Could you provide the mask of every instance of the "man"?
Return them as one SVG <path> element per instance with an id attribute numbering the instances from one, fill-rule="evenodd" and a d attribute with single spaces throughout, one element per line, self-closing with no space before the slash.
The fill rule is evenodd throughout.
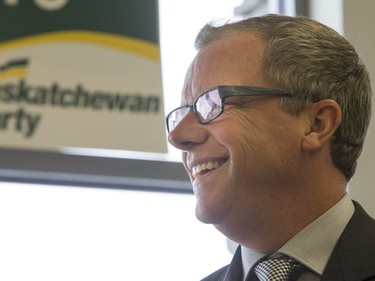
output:
<path id="1" fill-rule="evenodd" d="M 345 187 L 353 175 L 361 151 L 371 115 L 371 89 L 367 71 L 352 46 L 341 36 L 329 28 L 310 19 L 269 15 L 218 26 L 207 24 L 196 38 L 197 54 L 187 73 L 182 95 L 182 105 L 166 116 L 170 143 L 183 151 L 183 162 L 192 182 L 196 201 L 196 216 L 202 222 L 212 224 L 227 237 L 240 245 L 231 263 L 203 280 L 312 280 L 375 280 L 375 223 L 357 203 L 350 201 Z M 285 278 L 266 277 L 279 259 L 285 268 Z"/>

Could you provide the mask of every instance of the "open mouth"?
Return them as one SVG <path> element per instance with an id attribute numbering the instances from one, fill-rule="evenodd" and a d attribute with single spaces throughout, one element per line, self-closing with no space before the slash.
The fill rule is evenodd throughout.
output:
<path id="1" fill-rule="evenodd" d="M 208 161 L 210 162 L 201 163 L 197 165 L 192 167 L 191 172 L 192 170 L 192 176 L 195 178 L 200 175 L 204 174 L 220 167 L 224 162 L 214 161 Z"/>

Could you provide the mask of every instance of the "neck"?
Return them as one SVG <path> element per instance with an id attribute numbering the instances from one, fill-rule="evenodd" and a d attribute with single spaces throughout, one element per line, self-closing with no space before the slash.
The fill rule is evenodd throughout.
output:
<path id="1" fill-rule="evenodd" d="M 254 219 L 254 211 L 244 212 L 234 212 L 234 216 L 228 219 L 220 225 L 215 225 L 215 227 L 230 239 L 241 245 L 259 252 L 271 254 L 275 252 L 299 232 L 336 204 L 345 194 L 345 181 L 340 180 L 330 185 L 319 185 L 319 183 L 313 184 L 310 183 L 311 188 L 301 185 L 297 187 L 293 192 L 289 192 L 284 194 L 293 194 L 289 197 L 280 195 L 279 200 L 274 200 L 269 212 L 263 217 L 261 213 Z M 248 216 L 245 214 L 253 214 Z"/>

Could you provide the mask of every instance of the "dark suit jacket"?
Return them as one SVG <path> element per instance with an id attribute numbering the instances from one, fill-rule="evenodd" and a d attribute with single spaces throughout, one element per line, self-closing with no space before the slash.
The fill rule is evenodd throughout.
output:
<path id="1" fill-rule="evenodd" d="M 359 204 L 355 202 L 355 211 L 353 215 L 339 239 L 333 251 L 325 269 L 322 275 L 321 281 L 375 281 L 375 220 L 369 216 Z M 243 281 L 241 257 L 240 249 L 238 248 L 231 263 L 201 280 L 204 281 Z"/>

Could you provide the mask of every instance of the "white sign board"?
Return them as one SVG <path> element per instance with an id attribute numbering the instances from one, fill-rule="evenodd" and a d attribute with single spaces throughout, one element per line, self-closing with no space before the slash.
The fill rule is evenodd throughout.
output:
<path id="1" fill-rule="evenodd" d="M 72 0 L 20 0 L 0 2 L 0 103 L 0 147 L 4 147 L 45 150 L 53 150 L 65 147 L 74 147 L 127 150 L 165 153 L 167 149 L 165 134 L 160 57 L 158 41 L 158 21 L 157 1 L 105 0 L 84 1 Z"/>

